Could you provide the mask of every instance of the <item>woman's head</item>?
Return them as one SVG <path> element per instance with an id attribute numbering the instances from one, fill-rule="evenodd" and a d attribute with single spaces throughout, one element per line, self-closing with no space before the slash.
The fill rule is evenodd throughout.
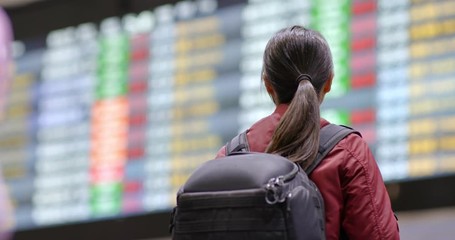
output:
<path id="1" fill-rule="evenodd" d="M 289 103 L 293 98 L 299 84 L 298 78 L 302 74 L 308 74 L 311 78 L 311 82 L 316 91 L 319 95 L 323 89 L 325 83 L 333 77 L 333 64 L 330 49 L 326 41 L 320 33 L 300 26 L 292 26 L 281 30 L 274 35 L 269 41 L 264 52 L 263 65 L 263 79 L 272 87 L 275 92 L 277 99 L 273 99 L 276 104 L 285 103 Z"/>
<path id="2" fill-rule="evenodd" d="M 267 149 L 267 152 L 280 154 L 294 161 L 301 163 L 304 168 L 311 164 L 316 155 L 319 144 L 319 105 L 323 98 L 325 93 L 329 91 L 333 75 L 333 64 L 329 46 L 323 37 L 318 32 L 299 26 L 293 26 L 278 31 L 269 41 L 264 52 L 263 69 L 263 79 L 267 89 L 275 104 L 289 104 L 288 109 L 282 118 Z"/>

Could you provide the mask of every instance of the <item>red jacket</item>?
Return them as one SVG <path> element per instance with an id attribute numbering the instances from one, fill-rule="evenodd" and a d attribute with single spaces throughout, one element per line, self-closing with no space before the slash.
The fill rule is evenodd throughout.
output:
<path id="1" fill-rule="evenodd" d="M 324 199 L 326 219 L 326 239 L 333 240 L 340 238 L 340 227 L 344 230 L 350 240 L 395 240 L 399 238 L 398 224 L 392 210 L 390 200 L 377 164 L 366 142 L 359 135 L 351 134 L 339 142 L 328 155 L 313 172 L 310 177 L 318 187 Z M 249 130 L 247 136 L 251 152 L 264 152 L 281 117 L 287 109 L 287 105 L 279 105 L 273 114 L 255 123 Z M 224 146 L 218 153 L 217 157 L 225 156 Z M 321 128 L 330 123 L 321 118 Z"/>

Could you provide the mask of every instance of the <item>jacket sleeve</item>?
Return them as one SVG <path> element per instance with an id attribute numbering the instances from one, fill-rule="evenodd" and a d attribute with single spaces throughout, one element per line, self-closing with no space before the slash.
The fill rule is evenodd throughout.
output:
<path id="1" fill-rule="evenodd" d="M 345 177 L 342 183 L 344 204 L 342 216 L 342 228 L 350 240 L 362 240 L 366 239 L 373 240 L 395 240 L 400 239 L 399 234 L 398 222 L 392 210 L 389 196 L 387 192 L 380 172 L 376 162 L 366 142 L 358 136 L 353 136 L 352 145 L 347 150 L 348 152 L 345 167 Z"/>

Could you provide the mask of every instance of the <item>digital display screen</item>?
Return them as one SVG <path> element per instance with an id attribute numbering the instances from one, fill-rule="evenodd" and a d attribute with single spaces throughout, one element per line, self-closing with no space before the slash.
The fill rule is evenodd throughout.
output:
<path id="1" fill-rule="evenodd" d="M 331 47 L 335 69 L 332 91 L 327 95 L 321 109 L 323 117 L 334 123 L 349 125 L 359 130 L 370 145 L 386 181 L 407 180 L 455 173 L 455 1 L 385 0 L 331 0 L 315 1 L 290 0 L 246 1 L 224 7 L 215 0 L 197 0 L 162 6 L 136 14 L 108 18 L 98 24 L 86 23 L 50 32 L 42 41 L 17 43 L 16 76 L 12 84 L 5 116 L 0 126 L 0 158 L 3 174 L 15 204 L 17 229 L 26 229 L 168 210 L 175 205 L 175 193 L 199 164 L 214 158 L 218 149 L 239 132 L 244 130 L 256 121 L 272 113 L 274 107 L 261 82 L 262 55 L 267 41 L 279 29 L 295 24 L 307 26 L 322 32 Z"/>

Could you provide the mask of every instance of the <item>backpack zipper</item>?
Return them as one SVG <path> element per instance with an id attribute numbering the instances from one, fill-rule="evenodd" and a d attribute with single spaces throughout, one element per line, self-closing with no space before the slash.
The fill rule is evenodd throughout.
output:
<path id="1" fill-rule="evenodd" d="M 275 178 L 271 178 L 268 182 L 265 187 L 266 192 L 265 199 L 267 203 L 271 205 L 284 202 L 286 199 L 286 195 L 284 190 L 283 192 L 284 184 L 287 182 L 291 180 L 296 176 L 299 171 L 299 167 L 295 164 L 294 163 L 294 167 L 291 171 L 291 172 L 285 175 L 279 176 Z"/>

